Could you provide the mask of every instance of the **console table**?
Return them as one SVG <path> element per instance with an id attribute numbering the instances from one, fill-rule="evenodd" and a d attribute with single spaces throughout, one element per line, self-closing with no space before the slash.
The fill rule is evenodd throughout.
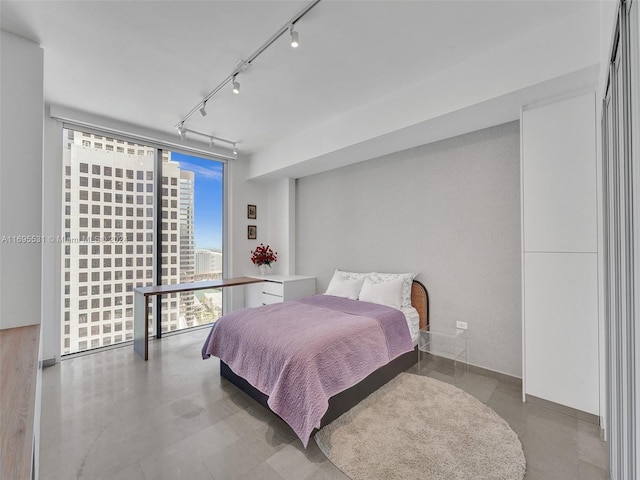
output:
<path id="1" fill-rule="evenodd" d="M 255 283 L 263 282 L 265 279 L 250 277 L 238 277 L 236 278 L 168 285 L 164 285 L 141 287 L 134 289 L 134 341 L 133 343 L 135 352 L 146 361 L 148 360 L 149 320 L 149 297 L 166 294 L 217 288 L 221 288 L 244 285 Z M 156 338 L 161 337 L 161 316 L 156 314 Z"/>

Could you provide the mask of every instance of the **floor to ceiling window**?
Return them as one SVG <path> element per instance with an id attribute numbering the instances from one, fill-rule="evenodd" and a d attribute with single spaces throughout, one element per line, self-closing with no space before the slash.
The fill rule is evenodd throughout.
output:
<path id="1" fill-rule="evenodd" d="M 62 267 L 61 353 L 65 355 L 133 340 L 133 289 L 141 286 L 190 282 L 199 279 L 220 278 L 222 274 L 222 163 L 81 130 L 64 128 L 63 132 Z M 190 293 L 163 296 L 159 305 L 163 331 L 173 331 L 215 321 L 222 312 L 222 298 L 219 292 L 206 292 L 197 296 Z M 156 171 L 161 157 L 161 183 L 159 188 Z"/>
<path id="2" fill-rule="evenodd" d="M 170 151 L 171 161 L 162 161 L 162 206 L 161 221 L 162 233 L 161 284 L 184 283 L 203 280 L 213 280 L 222 278 L 222 234 L 223 172 L 222 163 Z M 178 293 L 162 296 L 162 332 L 174 331 L 213 322 L 222 315 L 222 293 L 220 289 Z M 163 306 L 168 302 L 170 306 L 169 311 Z"/>

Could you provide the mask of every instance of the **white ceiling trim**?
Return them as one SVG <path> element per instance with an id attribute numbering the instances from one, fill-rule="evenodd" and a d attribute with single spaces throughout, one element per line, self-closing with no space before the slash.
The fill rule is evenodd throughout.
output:
<path id="1" fill-rule="evenodd" d="M 250 179 L 272 177 L 274 173 L 313 159 L 327 158 L 328 155 L 370 142 L 378 144 L 380 138 L 404 131 L 420 132 L 424 139 L 434 137 L 428 132 L 422 132 L 421 126 L 427 124 L 438 125 L 438 118 L 481 105 L 486 118 L 504 117 L 500 112 L 486 111 L 487 102 L 504 97 L 513 100 L 520 97 L 511 93 L 529 90 L 540 95 L 556 95 L 556 89 L 534 88 L 538 85 L 572 74 L 599 65 L 599 19 L 597 10 L 590 10 L 577 17 L 562 17 L 551 23 L 526 32 L 512 40 L 414 84 L 398 90 L 373 102 L 343 113 L 254 153 L 250 158 Z M 512 119 L 518 118 L 521 104 L 512 104 L 510 108 Z M 406 145 L 399 145 L 399 149 L 408 148 L 421 138 L 409 139 L 405 133 Z M 528 95 L 522 95 L 528 102 L 539 100 Z M 575 88 L 583 85 L 579 74 L 575 77 L 579 84 Z M 480 128 L 491 126 L 488 120 Z M 497 108 L 503 103 L 496 102 Z M 465 123 L 461 117 L 458 122 Z"/>
<path id="2" fill-rule="evenodd" d="M 596 64 L 564 76 L 465 108 L 365 141 L 277 169 L 258 176 L 250 176 L 250 180 L 271 181 L 281 178 L 299 178 L 395 153 L 404 150 L 428 144 L 519 119 L 521 107 L 559 99 L 569 96 L 596 90 L 600 66 Z"/>

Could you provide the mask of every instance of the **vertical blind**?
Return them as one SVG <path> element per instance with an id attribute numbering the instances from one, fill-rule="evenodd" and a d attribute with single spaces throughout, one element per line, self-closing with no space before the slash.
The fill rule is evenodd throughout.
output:
<path id="1" fill-rule="evenodd" d="M 640 373 L 640 345 L 638 341 L 639 327 L 637 323 L 639 303 L 640 272 L 638 260 L 639 213 L 637 207 L 637 198 L 640 194 L 638 178 L 638 144 L 634 144 L 633 128 L 638 129 L 637 109 L 638 105 L 638 11 L 637 0 L 619 2 L 617 24 L 609 67 L 608 84 L 603 102 L 602 123 L 602 143 L 604 294 L 607 355 L 607 415 L 610 479 L 615 480 L 636 480 L 640 473 L 637 460 L 640 446 L 640 431 L 638 427 L 638 377 Z"/>

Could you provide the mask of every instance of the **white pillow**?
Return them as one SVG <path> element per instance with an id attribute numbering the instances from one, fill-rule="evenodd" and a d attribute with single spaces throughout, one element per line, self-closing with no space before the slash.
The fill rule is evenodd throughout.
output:
<path id="1" fill-rule="evenodd" d="M 368 273 L 353 272 L 338 270 L 340 269 L 336 269 L 334 273 L 334 276 L 339 276 L 340 278 L 347 279 L 362 279 L 364 282 L 364 278 L 368 276 L 370 274 Z"/>
<path id="2" fill-rule="evenodd" d="M 385 305 L 398 309 L 401 308 L 401 298 L 404 279 L 400 277 L 387 280 L 383 282 L 374 282 L 369 275 L 364 281 L 359 297 L 359 300 Z"/>
<path id="3" fill-rule="evenodd" d="M 413 280 L 418 273 L 382 273 L 374 272 L 367 275 L 373 283 L 384 283 L 391 280 L 401 278 L 403 282 L 402 287 L 400 305 L 403 308 L 412 306 L 411 301 L 411 292 Z"/>
<path id="4" fill-rule="evenodd" d="M 361 290 L 366 274 L 362 274 L 350 272 L 345 272 L 338 270 L 336 270 L 325 293 L 327 295 L 331 295 L 357 300 Z"/>

